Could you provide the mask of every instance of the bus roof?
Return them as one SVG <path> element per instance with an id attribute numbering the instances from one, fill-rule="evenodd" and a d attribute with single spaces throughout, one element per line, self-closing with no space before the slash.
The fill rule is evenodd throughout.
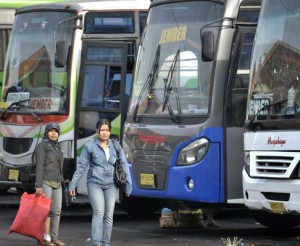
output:
<path id="1" fill-rule="evenodd" d="M 28 6 L 18 9 L 16 13 L 33 11 L 40 10 L 67 10 L 71 11 L 98 10 L 104 10 L 102 11 L 111 10 L 148 10 L 150 4 L 150 0 L 93 0 L 74 0 L 70 2 L 66 1 L 61 2 L 49 3 L 40 4 L 32 6 Z"/>

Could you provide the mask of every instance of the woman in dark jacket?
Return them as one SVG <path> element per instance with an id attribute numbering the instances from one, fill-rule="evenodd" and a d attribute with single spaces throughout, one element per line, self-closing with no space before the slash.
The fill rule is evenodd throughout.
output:
<path id="1" fill-rule="evenodd" d="M 58 235 L 62 203 L 62 192 L 61 183 L 62 179 L 63 157 L 63 153 L 58 142 L 58 138 L 60 133 L 60 127 L 56 122 L 51 122 L 46 125 L 45 133 L 42 140 L 37 146 L 34 152 L 34 157 L 36 164 L 36 182 L 35 186 L 37 195 L 44 193 L 47 198 L 51 198 L 52 200 L 49 216 L 46 220 L 44 230 L 44 241 L 38 243 L 38 245 L 51 246 L 62 246 L 67 245 L 58 239 Z"/>

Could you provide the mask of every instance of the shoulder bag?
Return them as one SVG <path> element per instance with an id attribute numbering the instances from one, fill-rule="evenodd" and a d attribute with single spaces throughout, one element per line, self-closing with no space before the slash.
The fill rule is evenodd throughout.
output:
<path id="1" fill-rule="evenodd" d="M 118 188 L 122 188 L 123 189 L 126 183 L 126 174 L 121 164 L 120 155 L 119 157 L 119 152 L 116 147 L 115 142 L 115 140 L 112 140 L 114 147 L 115 150 L 117 154 L 117 159 L 115 163 L 114 176 L 114 180 Z"/>

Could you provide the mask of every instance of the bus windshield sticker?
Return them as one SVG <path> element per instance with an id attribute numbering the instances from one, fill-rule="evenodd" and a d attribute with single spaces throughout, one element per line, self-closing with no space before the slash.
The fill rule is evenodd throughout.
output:
<path id="1" fill-rule="evenodd" d="M 25 100 L 29 99 L 29 92 L 22 92 L 20 93 L 8 93 L 7 100 L 7 101 L 9 105 L 14 102 L 19 102 L 17 101 Z"/>
<path id="2" fill-rule="evenodd" d="M 182 27 L 177 27 L 165 29 L 162 30 L 160 40 L 160 44 L 166 43 L 170 43 L 174 42 L 183 41 L 186 39 L 187 26 L 180 26 Z"/>
<path id="3" fill-rule="evenodd" d="M 257 113 L 261 108 L 266 106 L 270 104 L 270 99 L 268 98 L 263 98 L 261 99 L 254 99 L 250 100 L 249 109 L 249 115 L 253 115 L 257 114 Z M 266 109 L 267 110 L 262 110 L 262 111 L 258 113 L 261 115 L 266 115 L 268 114 L 268 110 Z"/>

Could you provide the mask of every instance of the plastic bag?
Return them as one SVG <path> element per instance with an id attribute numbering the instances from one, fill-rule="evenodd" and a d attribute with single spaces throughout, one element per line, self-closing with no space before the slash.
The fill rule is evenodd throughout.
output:
<path id="1" fill-rule="evenodd" d="M 46 198 L 44 194 L 37 196 L 34 194 L 29 194 L 25 192 L 21 197 L 19 209 L 12 225 L 8 233 L 9 235 L 13 232 L 37 239 L 37 240 L 42 241 L 43 239 L 43 234 L 45 221 L 49 214 L 51 203 L 51 198 Z"/>

